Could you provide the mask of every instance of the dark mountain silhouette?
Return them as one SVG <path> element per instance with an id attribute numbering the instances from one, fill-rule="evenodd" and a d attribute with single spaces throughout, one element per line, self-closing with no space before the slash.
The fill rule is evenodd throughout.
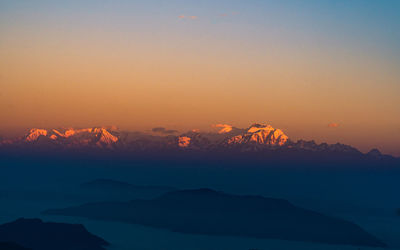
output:
<path id="1" fill-rule="evenodd" d="M 68 224 L 62 223 L 44 222 L 39 219 L 26 219 L 22 218 L 12 222 L 0 225 L 0 242 L 15 242 L 15 244 L 11 243 L 3 243 L 11 249 L 26 249 L 26 248 L 34 250 L 69 250 L 73 249 L 90 250 L 105 250 L 104 246 L 110 245 L 106 241 L 88 232 L 82 224 Z"/>
<path id="2" fill-rule="evenodd" d="M 259 196 L 243 196 L 226 194 L 209 189 L 199 189 L 169 192 L 153 200 L 135 200 L 128 202 L 111 202 L 91 203 L 80 206 L 61 209 L 46 210 L 44 214 L 75 216 L 87 217 L 93 219 L 114 220 L 167 229 L 174 231 L 186 233 L 214 235 L 224 235 L 302 241 L 317 242 L 333 244 L 342 244 L 384 247 L 385 244 L 353 223 L 294 206 L 286 200 L 266 198 Z"/>
<path id="3" fill-rule="evenodd" d="M 23 247 L 13 242 L 0 242 L 0 250 L 31 250 L 31 249 Z"/>

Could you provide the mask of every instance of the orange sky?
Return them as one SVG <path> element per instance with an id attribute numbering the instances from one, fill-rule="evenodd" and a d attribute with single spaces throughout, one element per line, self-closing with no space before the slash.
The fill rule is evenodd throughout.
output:
<path id="1" fill-rule="evenodd" d="M 29 6 L 9 4 L 0 16 L 0 114 L 1 120 L 0 133 L 5 134 L 31 127 L 92 126 L 115 124 L 123 129 L 147 129 L 159 126 L 181 130 L 196 128 L 209 129 L 211 124 L 226 123 L 239 127 L 247 127 L 253 122 L 265 122 L 282 129 L 292 138 L 314 139 L 319 142 L 343 142 L 365 150 L 376 147 L 387 153 L 400 155 L 400 76 L 397 44 L 393 45 L 399 36 L 374 30 L 381 27 L 365 27 L 356 20 L 347 20 L 359 33 L 353 34 L 353 30 L 317 16 L 313 17 L 300 16 L 298 20 L 290 20 L 288 6 L 277 6 L 283 15 L 267 16 L 269 9 L 258 9 L 255 3 L 249 7 L 237 4 L 231 7 L 232 11 L 223 5 L 205 7 L 200 7 L 193 3 L 178 9 L 174 1 L 163 11 L 151 6 L 132 6 L 84 8 L 77 3 L 67 6 Z M 136 16 L 124 10 L 129 7 L 138 12 Z M 158 12 L 144 15 L 146 9 Z M 180 15 L 198 17 L 194 18 L 179 18 Z M 339 126 L 327 126 L 333 122 Z M 393 29 L 399 25 L 392 22 Z"/>

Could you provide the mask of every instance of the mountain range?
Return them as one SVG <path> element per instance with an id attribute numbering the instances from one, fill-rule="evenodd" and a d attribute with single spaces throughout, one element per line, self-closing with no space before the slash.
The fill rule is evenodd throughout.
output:
<path id="1" fill-rule="evenodd" d="M 0 141 L 0 148 L 15 147 L 22 147 L 26 146 L 35 148 L 70 149 L 82 148 L 91 149 L 100 148 L 115 151 L 141 152 L 167 150 L 193 152 L 257 152 L 261 152 L 274 150 L 296 152 L 301 152 L 325 154 L 340 154 L 360 156 L 381 160 L 379 159 L 389 160 L 394 157 L 381 154 L 379 150 L 373 149 L 366 154 L 361 153 L 359 150 L 351 146 L 339 143 L 333 144 L 322 143 L 318 144 L 314 141 L 307 141 L 303 140 L 293 141 L 280 129 L 273 128 L 271 125 L 255 123 L 244 129 L 238 128 L 224 124 L 214 125 L 220 130 L 217 132 L 201 132 L 197 130 L 189 131 L 175 136 L 176 131 L 172 129 L 170 134 L 167 130 L 153 129 L 153 133 L 149 133 L 122 131 L 114 127 L 100 127 L 77 129 L 72 128 L 54 129 L 42 129 L 36 128 L 30 129 L 26 135 L 17 138 Z"/>
<path id="2" fill-rule="evenodd" d="M 172 191 L 150 200 L 141 199 L 124 202 L 102 202 L 92 203 L 61 209 L 52 209 L 44 211 L 44 214 L 84 217 L 97 220 L 110 220 L 143 225 L 158 228 L 168 229 L 177 232 L 210 235 L 220 235 L 289 240 L 364 246 L 385 247 L 385 243 L 376 238 L 354 223 L 295 206 L 286 200 L 248 195 L 234 195 L 216 191 L 211 189 L 196 189 Z"/>

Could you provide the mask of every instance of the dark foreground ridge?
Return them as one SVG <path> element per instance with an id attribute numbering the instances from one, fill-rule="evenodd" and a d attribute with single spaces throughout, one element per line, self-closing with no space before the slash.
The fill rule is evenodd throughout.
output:
<path id="1" fill-rule="evenodd" d="M 385 244 L 353 223 L 294 206 L 286 200 L 266 198 L 259 196 L 243 196 L 226 194 L 209 189 L 195 189 L 169 192 L 153 200 L 135 200 L 128 202 L 111 202 L 91 203 L 80 206 L 60 209 L 45 210 L 44 214 L 87 217 L 92 219 L 113 220 L 167 229 L 178 232 L 196 234 L 237 236 L 314 242 L 379 247 L 385 247 Z"/>
<path id="2" fill-rule="evenodd" d="M 31 250 L 31 249 L 23 247 L 13 242 L 0 242 L 0 250 Z"/>
<path id="3" fill-rule="evenodd" d="M 97 250 L 105 250 L 104 246 L 110 245 L 106 241 L 88 232 L 82 224 L 70 224 L 62 223 L 44 222 L 39 219 L 26 219 L 22 218 L 12 222 L 0 225 L 0 249 L 10 249 L 21 250 L 25 249 L 38 250 L 67 250 L 74 249 Z"/>

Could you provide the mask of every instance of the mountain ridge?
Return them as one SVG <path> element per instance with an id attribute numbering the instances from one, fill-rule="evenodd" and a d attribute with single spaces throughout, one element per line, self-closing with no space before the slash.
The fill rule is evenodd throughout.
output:
<path id="1" fill-rule="evenodd" d="M 132 200 L 127 202 L 102 202 L 92 203 L 60 209 L 50 209 L 42 212 L 47 215 L 58 215 L 84 217 L 91 219 L 117 221 L 155 227 L 183 233 L 210 235 L 219 235 L 288 240 L 315 242 L 331 244 L 364 246 L 385 247 L 384 243 L 354 223 L 295 206 L 287 200 L 250 195 L 238 195 L 221 192 L 207 188 L 171 191 L 153 199 Z"/>
<path id="2" fill-rule="evenodd" d="M 268 124 L 255 123 L 244 129 L 237 128 L 226 124 L 218 124 L 213 126 L 220 130 L 217 132 L 201 132 L 197 130 L 190 131 L 177 135 L 165 134 L 167 135 L 149 134 L 139 132 L 121 131 L 114 127 L 69 128 L 53 129 L 32 128 L 26 135 L 18 138 L 3 140 L 0 141 L 0 147 L 15 146 L 31 146 L 41 148 L 98 148 L 112 150 L 134 151 L 155 150 L 202 151 L 212 151 L 217 152 L 223 150 L 231 150 L 237 152 L 259 152 L 267 150 L 292 150 L 312 152 L 326 152 L 347 154 L 362 155 L 378 160 L 382 160 L 393 158 L 392 156 L 383 154 L 378 149 L 373 149 L 369 152 L 364 154 L 352 146 L 339 143 L 333 144 L 321 143 L 319 144 L 312 140 L 308 141 L 302 140 L 292 141 L 281 129 L 277 129 Z"/>

